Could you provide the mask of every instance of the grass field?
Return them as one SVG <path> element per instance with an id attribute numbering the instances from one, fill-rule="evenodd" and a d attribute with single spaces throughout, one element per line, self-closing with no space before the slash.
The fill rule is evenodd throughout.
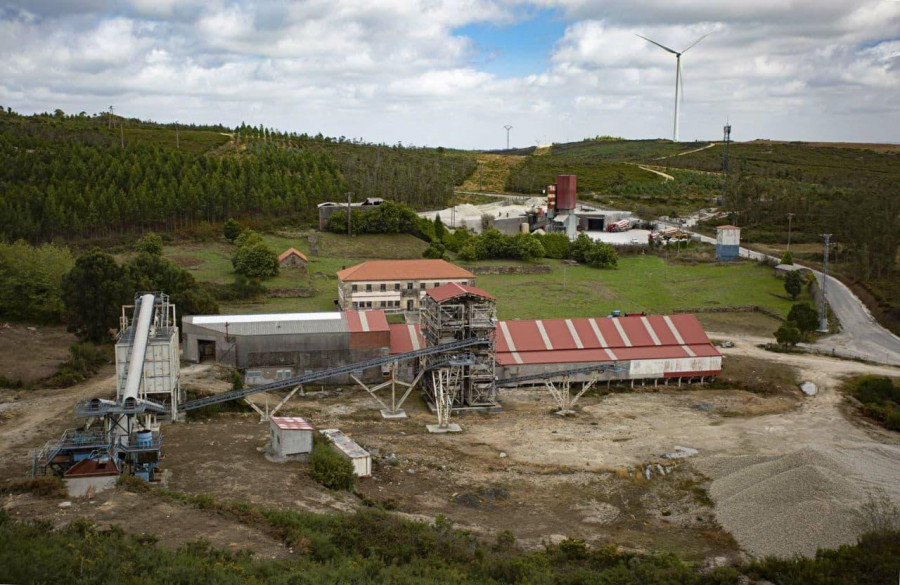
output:
<path id="1" fill-rule="evenodd" d="M 550 273 L 533 275 L 479 275 L 477 284 L 498 297 L 499 318 L 513 319 L 603 316 L 616 309 L 631 312 L 667 312 L 676 309 L 738 305 L 757 305 L 786 314 L 792 304 L 784 295 L 782 282 L 774 277 L 770 268 L 747 262 L 728 264 L 665 262 L 661 257 L 649 256 L 622 257 L 616 270 L 600 270 L 583 266 L 568 266 L 557 260 L 541 261 L 552 269 Z M 310 256 L 309 278 L 300 271 L 284 270 L 276 277 L 264 283 L 270 289 L 312 288 L 315 292 L 313 297 L 274 298 L 261 301 L 222 304 L 223 313 L 318 311 L 333 310 L 337 291 L 336 272 L 342 268 L 373 258 L 419 258 L 427 244 L 409 235 L 377 235 L 348 238 L 335 234 L 320 234 L 320 256 L 309 255 L 308 233 L 265 235 L 266 240 L 278 253 L 292 246 Z M 226 284 L 235 280 L 230 258 L 235 248 L 224 242 L 188 243 L 167 246 L 163 251 L 166 256 L 189 270 L 198 280 Z M 511 261 L 488 261 L 479 264 L 517 264 Z"/>
<path id="2" fill-rule="evenodd" d="M 419 239 L 405 234 L 391 235 L 362 235 L 351 238 L 331 233 L 316 233 L 319 239 L 319 257 L 310 255 L 308 236 L 311 232 L 300 232 L 296 234 L 264 234 L 263 238 L 278 253 L 293 247 L 306 254 L 309 259 L 308 277 L 303 271 L 288 269 L 282 270 L 279 275 L 263 282 L 268 289 L 295 289 L 312 287 L 316 293 L 312 297 L 274 298 L 259 302 L 226 303 L 221 305 L 221 312 L 230 314 L 243 313 L 315 311 L 334 310 L 333 300 L 337 294 L 337 282 L 335 273 L 341 269 L 372 258 L 421 258 L 427 244 Z M 223 242 L 181 243 L 166 246 L 163 252 L 166 257 L 189 271 L 199 281 L 226 284 L 233 282 L 236 276 L 231 263 L 231 257 L 235 250 L 234 245 Z"/>
<path id="3" fill-rule="evenodd" d="M 783 282 L 773 277 L 771 268 L 751 263 L 686 265 L 666 262 L 655 255 L 620 258 L 619 269 L 601 270 L 583 266 L 568 266 L 559 261 L 545 260 L 552 270 L 549 274 L 527 275 L 482 275 L 477 278 L 478 285 L 498 297 L 498 311 L 500 319 L 517 319 L 603 316 L 616 309 L 629 312 L 667 312 L 675 309 L 745 305 L 759 305 L 786 315 L 792 303 L 784 295 Z"/>

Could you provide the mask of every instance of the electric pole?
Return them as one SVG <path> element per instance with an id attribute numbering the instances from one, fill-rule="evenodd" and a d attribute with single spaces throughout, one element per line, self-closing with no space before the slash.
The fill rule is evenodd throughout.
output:
<path id="1" fill-rule="evenodd" d="M 110 105 L 109 108 L 108 125 L 108 129 L 112 129 L 112 121 L 114 109 L 114 105 Z"/>
<path id="2" fill-rule="evenodd" d="M 791 232 L 792 218 L 796 215 L 793 213 L 788 213 L 787 218 L 789 222 L 788 238 L 787 243 L 787 249 L 788 253 L 790 250 L 791 236 Z"/>
<path id="3" fill-rule="evenodd" d="M 827 311 L 827 301 L 826 292 L 828 273 L 828 261 L 830 238 L 832 234 L 827 233 L 823 235 L 824 241 L 823 264 L 823 275 L 821 291 L 822 295 L 821 300 L 820 327 L 819 332 L 828 332 Z"/>
<path id="4" fill-rule="evenodd" d="M 507 136 L 506 145 L 506 149 L 509 150 L 510 146 L 510 142 L 509 133 L 512 127 L 511 125 L 505 125 L 504 127 L 506 130 Z"/>
<path id="5" fill-rule="evenodd" d="M 351 220 L 352 216 L 351 211 L 351 202 L 352 192 L 347 192 L 347 233 L 348 237 L 351 236 Z"/>

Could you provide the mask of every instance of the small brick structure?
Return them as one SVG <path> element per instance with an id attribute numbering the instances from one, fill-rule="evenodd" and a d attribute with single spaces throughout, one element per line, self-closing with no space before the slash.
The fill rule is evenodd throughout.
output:
<path id="1" fill-rule="evenodd" d="M 280 269 L 290 268 L 306 270 L 308 266 L 308 258 L 301 252 L 292 247 L 280 254 L 278 258 Z"/>

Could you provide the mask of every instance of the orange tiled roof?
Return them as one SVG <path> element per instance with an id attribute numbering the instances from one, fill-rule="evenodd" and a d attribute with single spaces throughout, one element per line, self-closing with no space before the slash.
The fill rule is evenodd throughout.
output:
<path id="1" fill-rule="evenodd" d="M 292 247 L 285 251 L 279 255 L 278 259 L 279 263 L 291 255 L 296 255 L 306 262 L 308 262 L 307 257 L 301 252 Z"/>
<path id="2" fill-rule="evenodd" d="M 414 280 L 427 279 L 475 278 L 472 273 L 460 267 L 441 259 L 423 259 L 419 260 L 377 260 L 369 261 L 338 271 L 337 276 L 342 281 Z"/>

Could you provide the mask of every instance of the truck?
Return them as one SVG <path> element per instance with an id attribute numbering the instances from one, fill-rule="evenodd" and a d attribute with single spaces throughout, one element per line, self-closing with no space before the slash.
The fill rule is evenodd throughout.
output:
<path id="1" fill-rule="evenodd" d="M 631 228 L 631 223 L 628 219 L 624 219 L 617 222 L 610 224 L 607 228 L 607 232 L 624 232 Z"/>

